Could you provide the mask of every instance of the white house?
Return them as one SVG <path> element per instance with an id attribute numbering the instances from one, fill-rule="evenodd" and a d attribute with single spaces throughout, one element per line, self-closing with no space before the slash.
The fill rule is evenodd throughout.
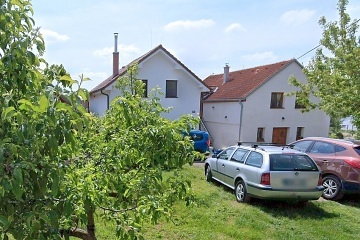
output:
<path id="1" fill-rule="evenodd" d="M 296 96 L 289 96 L 285 94 L 297 90 L 294 86 L 289 85 L 288 80 L 292 74 L 300 81 L 305 82 L 307 77 L 303 74 L 301 65 L 296 59 L 290 60 L 243 70 L 237 71 L 229 72 L 229 66 L 224 66 L 224 74 L 211 75 L 204 80 L 207 85 L 213 89 L 213 93 L 203 102 L 203 117 L 205 125 L 212 136 L 214 148 L 221 148 L 225 146 L 234 145 L 237 141 L 250 142 L 268 142 L 286 144 L 306 136 L 328 136 L 330 119 L 323 111 L 315 110 L 305 113 L 301 113 L 301 107 L 296 102 Z"/>
<path id="2" fill-rule="evenodd" d="M 342 121 L 341 124 L 341 129 L 344 130 L 348 130 L 357 131 L 357 129 L 355 125 L 353 123 L 353 119 L 352 117 L 348 117 L 341 120 Z"/>
<path id="3" fill-rule="evenodd" d="M 202 81 L 199 77 L 198 77 L 181 62 L 176 58 L 161 45 L 160 45 L 133 61 L 138 63 L 138 74 L 137 79 L 141 79 L 145 84 L 147 94 L 154 88 L 160 87 L 165 96 L 160 96 L 162 106 L 167 107 L 174 107 L 168 114 L 163 115 L 171 120 L 179 118 L 182 114 L 191 114 L 197 117 L 200 113 L 200 106 L 201 96 L 203 92 L 209 92 L 210 90 Z M 113 54 L 113 74 L 90 91 L 90 100 L 89 107 L 90 111 L 101 116 L 109 108 L 109 104 L 116 96 L 120 95 L 120 91 L 114 87 L 117 79 L 127 73 L 127 68 L 130 64 L 119 69 L 119 54 L 117 51 L 117 35 L 115 35 L 115 50 Z"/>

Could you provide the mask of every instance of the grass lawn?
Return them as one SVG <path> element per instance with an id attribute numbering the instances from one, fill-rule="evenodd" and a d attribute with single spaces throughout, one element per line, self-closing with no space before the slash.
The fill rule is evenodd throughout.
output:
<path id="1" fill-rule="evenodd" d="M 335 202 L 323 200 L 311 201 L 303 208 L 294 204 L 272 201 L 256 200 L 249 204 L 241 204 L 236 202 L 235 197 L 232 191 L 218 184 L 205 182 L 203 167 L 195 166 L 187 166 L 183 169 L 191 179 L 196 200 L 193 206 L 186 207 L 184 203 L 177 203 L 172 221 L 162 221 L 155 225 L 144 225 L 143 232 L 145 239 L 219 239 L 223 240 L 238 239 L 330 239 L 338 240 L 352 239 L 360 239 L 360 200 L 358 195 L 349 197 L 340 202 Z M 98 239 L 116 239 L 113 233 L 113 224 L 105 225 L 98 223 L 97 233 Z"/>

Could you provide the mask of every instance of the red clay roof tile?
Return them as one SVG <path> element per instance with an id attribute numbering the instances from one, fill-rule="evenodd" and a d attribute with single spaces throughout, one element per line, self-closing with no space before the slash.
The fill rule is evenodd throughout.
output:
<path id="1" fill-rule="evenodd" d="M 208 101 L 218 101 L 234 99 L 243 99 L 245 98 L 260 86 L 268 80 L 286 66 L 292 62 L 297 60 L 294 59 L 289 60 L 267 65 L 259 66 L 247 69 L 235 71 L 229 73 L 229 81 L 223 84 L 223 74 L 211 75 L 204 80 L 205 84 L 206 84 L 212 89 L 218 87 L 218 89 L 205 100 Z"/>

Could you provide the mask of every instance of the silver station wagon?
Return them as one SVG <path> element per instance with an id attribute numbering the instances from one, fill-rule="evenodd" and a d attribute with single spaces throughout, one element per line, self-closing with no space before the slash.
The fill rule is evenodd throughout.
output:
<path id="1" fill-rule="evenodd" d="M 205 161 L 205 175 L 207 181 L 215 180 L 235 190 L 235 194 L 237 202 L 249 202 L 252 197 L 265 199 L 294 200 L 298 202 L 305 202 L 309 200 L 317 200 L 321 196 L 323 191 L 321 171 L 313 160 L 306 154 L 286 146 L 263 145 L 239 143 L 238 146 L 234 146 L 226 148 L 218 154 L 213 156 Z"/>

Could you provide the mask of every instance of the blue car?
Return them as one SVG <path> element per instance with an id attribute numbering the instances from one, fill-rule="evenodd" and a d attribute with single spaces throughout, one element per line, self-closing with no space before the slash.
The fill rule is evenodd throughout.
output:
<path id="1" fill-rule="evenodd" d="M 204 153 L 209 152 L 210 142 L 210 140 L 208 132 L 204 131 L 196 130 L 191 130 L 189 134 L 190 134 L 190 139 L 194 141 L 194 150 L 199 152 Z"/>

